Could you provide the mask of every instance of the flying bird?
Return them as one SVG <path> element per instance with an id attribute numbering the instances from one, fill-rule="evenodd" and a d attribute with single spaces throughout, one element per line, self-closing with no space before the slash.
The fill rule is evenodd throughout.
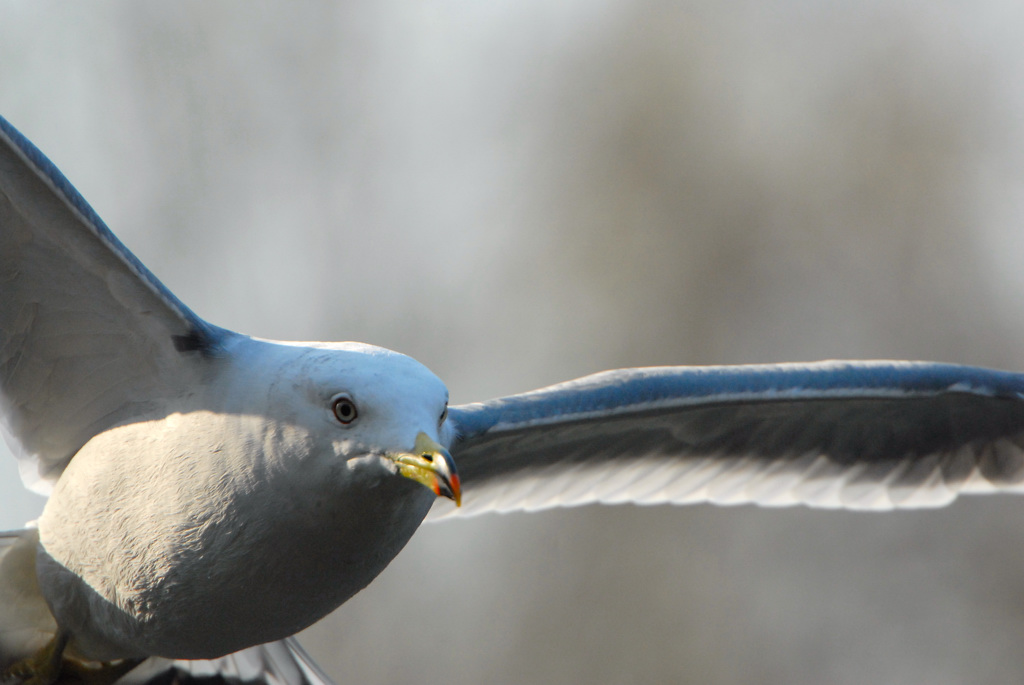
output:
<path id="1" fill-rule="evenodd" d="M 620 369 L 485 403 L 449 406 L 446 385 L 422 364 L 399 353 L 361 343 L 283 342 L 248 337 L 207 323 L 180 301 L 119 241 L 53 164 L 9 123 L 0 117 L 0 423 L 28 488 L 50 496 L 38 523 L 0 535 L 0 666 L 4 681 L 28 684 L 146 682 L 165 673 L 290 684 L 330 682 L 291 637 L 339 606 L 377 577 L 426 519 L 599 503 L 716 503 L 882 510 L 942 506 L 960 494 L 1024 490 L 1024 374 L 932 363 L 888 361 Z"/>

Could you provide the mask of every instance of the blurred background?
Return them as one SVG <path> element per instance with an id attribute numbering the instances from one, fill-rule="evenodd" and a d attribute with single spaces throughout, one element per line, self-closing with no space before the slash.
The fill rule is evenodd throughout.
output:
<path id="1" fill-rule="evenodd" d="M 364 340 L 410 353 L 447 380 L 454 404 L 522 391 L 611 367 L 868 358 L 927 359 L 1024 370 L 1024 46 L 1024 5 L 1001 0 L 757 0 L 520 0 L 345 3 L 290 2 L 0 2 L 0 110 L 60 167 L 125 243 L 201 317 L 262 338 Z M 303 642 L 339 683 L 799 683 L 1018 683 L 1024 673 L 1024 499 L 966 499 L 945 510 L 878 515 L 798 510 L 596 507 L 427 525 L 374 585 L 304 635 Z M 12 458 L 0 454 L 0 527 L 17 527 L 42 505 L 21 490 Z"/>

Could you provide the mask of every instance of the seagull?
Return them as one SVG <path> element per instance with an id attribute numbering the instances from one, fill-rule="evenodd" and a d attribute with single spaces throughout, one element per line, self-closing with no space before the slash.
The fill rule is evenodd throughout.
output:
<path id="1" fill-rule="evenodd" d="M 928 362 L 848 361 L 742 366 L 633 368 L 608 371 L 531 392 L 477 403 L 449 407 L 447 388 L 427 367 L 405 355 L 362 343 L 282 342 L 249 337 L 208 323 L 183 304 L 119 241 L 54 165 L 6 120 L 0 118 L 0 424 L 26 486 L 49 497 L 39 521 L 0 536 L 0 671 L 4 682 L 40 685 L 72 680 L 94 685 L 147 682 L 162 673 L 293 685 L 331 682 L 292 637 L 361 591 L 395 557 L 424 520 L 600 503 L 762 505 L 878 510 L 943 506 L 961 494 L 1024 491 L 1024 374 Z"/>

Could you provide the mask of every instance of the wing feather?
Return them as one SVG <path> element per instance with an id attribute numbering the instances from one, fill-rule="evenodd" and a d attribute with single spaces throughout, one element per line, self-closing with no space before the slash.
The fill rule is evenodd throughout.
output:
<path id="1" fill-rule="evenodd" d="M 333 681 L 319 668 L 294 637 L 283 640 L 256 646 L 214 660 L 170 660 L 157 657 L 148 659 L 118 681 L 118 685 L 164 685 L 170 683 L 185 685 L 191 683 L 229 683 L 233 685 L 333 685 Z"/>
<path id="2" fill-rule="evenodd" d="M 641 504 L 711 502 L 724 505 L 751 503 L 767 506 L 809 505 L 814 507 L 876 510 L 942 506 L 961 493 L 1024 489 L 1024 375 L 944 364 L 880 361 L 721 367 L 670 367 L 611 371 L 513 397 L 450 408 L 456 437 L 450 446 L 463 483 L 463 508 L 439 510 L 433 517 L 580 505 L 592 502 Z"/>
<path id="3" fill-rule="evenodd" d="M 45 494 L 72 456 L 91 436 L 149 408 L 161 398 L 183 394 L 199 372 L 198 359 L 214 355 L 228 333 L 203 321 L 188 309 L 123 246 L 51 162 L 4 119 L 0 118 L 0 408 L 3 432 L 19 459 L 25 484 Z"/>

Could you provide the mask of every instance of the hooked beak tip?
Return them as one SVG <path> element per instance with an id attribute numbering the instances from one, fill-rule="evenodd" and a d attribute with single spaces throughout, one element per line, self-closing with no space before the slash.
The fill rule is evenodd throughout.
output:
<path id="1" fill-rule="evenodd" d="M 444 466 L 437 468 L 434 472 L 434 485 L 433 489 L 436 495 L 445 497 L 452 500 L 457 507 L 461 506 L 461 482 L 458 474 L 455 470 L 455 465 L 447 451 L 444 452 L 435 456 L 434 463 L 437 459 L 438 455 Z"/>
<path id="2" fill-rule="evenodd" d="M 438 484 L 435 490 L 435 494 L 446 497 L 454 502 L 456 507 L 461 507 L 461 484 L 458 474 L 454 473 L 447 480 L 446 487 L 441 487 L 442 479 L 438 478 Z"/>

